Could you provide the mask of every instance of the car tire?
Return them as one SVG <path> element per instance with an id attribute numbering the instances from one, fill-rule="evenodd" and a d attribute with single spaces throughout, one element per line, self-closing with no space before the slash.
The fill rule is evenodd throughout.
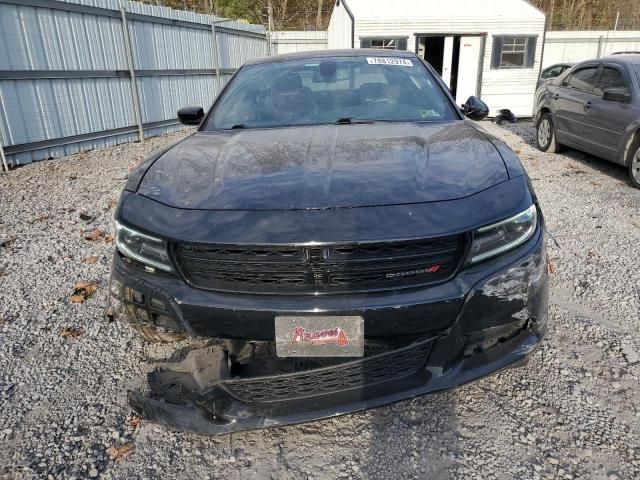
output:
<path id="1" fill-rule="evenodd" d="M 630 157 L 628 163 L 630 180 L 633 186 L 640 189 L 640 135 L 637 135 L 636 141 L 635 139 L 630 150 Z"/>
<path id="2" fill-rule="evenodd" d="M 549 113 L 545 113 L 539 117 L 536 127 L 536 144 L 538 149 L 544 152 L 557 153 L 560 149 L 560 144 L 557 142 L 554 124 L 551 116 Z"/>
<path id="3" fill-rule="evenodd" d="M 179 332 L 172 331 L 152 326 L 153 325 L 131 324 L 129 325 L 146 341 L 152 343 L 170 343 L 180 341 L 186 339 L 186 334 Z"/>

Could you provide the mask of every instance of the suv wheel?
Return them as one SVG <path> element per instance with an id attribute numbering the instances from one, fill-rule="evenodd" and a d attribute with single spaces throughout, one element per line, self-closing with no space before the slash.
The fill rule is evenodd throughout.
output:
<path id="1" fill-rule="evenodd" d="M 536 142 L 538 149 L 545 152 L 556 153 L 559 151 L 559 145 L 556 140 L 555 129 L 551 115 L 548 113 L 544 113 L 539 119 L 536 128 Z"/>
<path id="2" fill-rule="evenodd" d="M 635 188 L 640 188 L 640 135 L 634 143 L 631 149 L 631 157 L 629 160 L 629 174 L 631 182 Z"/>

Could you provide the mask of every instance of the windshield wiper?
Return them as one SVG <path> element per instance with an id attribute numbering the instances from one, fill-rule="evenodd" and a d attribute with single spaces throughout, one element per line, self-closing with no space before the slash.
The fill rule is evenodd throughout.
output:
<path id="1" fill-rule="evenodd" d="M 355 119 L 351 117 L 343 117 L 334 122 L 335 125 L 347 125 L 364 124 L 368 124 L 375 123 L 371 120 L 363 120 Z"/>
<path id="2" fill-rule="evenodd" d="M 245 129 L 248 127 L 244 124 L 236 124 L 231 127 L 231 130 L 240 129 Z"/>

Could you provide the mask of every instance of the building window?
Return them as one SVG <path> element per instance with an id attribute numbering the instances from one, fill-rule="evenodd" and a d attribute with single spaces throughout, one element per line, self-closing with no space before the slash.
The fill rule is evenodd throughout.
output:
<path id="1" fill-rule="evenodd" d="M 387 50 L 407 50 L 407 40 L 406 36 L 405 38 L 360 38 L 360 47 L 363 48 L 386 49 Z"/>
<path id="2" fill-rule="evenodd" d="M 493 36 L 492 69 L 506 69 L 533 68 L 535 59 L 535 53 L 537 41 L 537 36 Z"/>

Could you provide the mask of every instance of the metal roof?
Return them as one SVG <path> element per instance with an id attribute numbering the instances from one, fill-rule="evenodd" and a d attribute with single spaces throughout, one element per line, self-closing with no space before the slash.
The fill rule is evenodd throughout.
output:
<path id="1" fill-rule="evenodd" d="M 414 20 L 419 18 L 432 19 L 437 18 L 456 19 L 466 19 L 470 18 L 495 20 L 509 18 L 519 20 L 524 16 L 540 18 L 545 19 L 545 15 L 526 0 L 421 0 L 340 0 L 345 2 L 352 11 L 356 21 L 365 21 L 369 19 L 383 18 L 389 21 L 409 18 Z"/>

